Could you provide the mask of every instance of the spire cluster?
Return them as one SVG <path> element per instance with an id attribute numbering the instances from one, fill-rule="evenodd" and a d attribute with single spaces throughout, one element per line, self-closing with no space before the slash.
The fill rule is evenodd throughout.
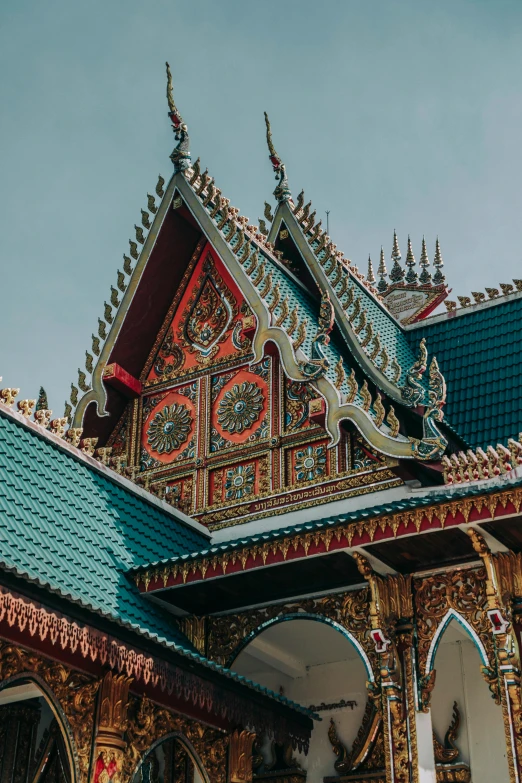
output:
<path id="1" fill-rule="evenodd" d="M 435 270 L 433 277 L 429 270 L 430 264 L 425 238 L 423 235 L 419 264 L 420 272 L 417 271 L 417 265 L 410 236 L 408 236 L 407 251 L 405 262 L 406 270 L 401 264 L 401 254 L 397 234 L 394 229 L 393 242 L 391 254 L 392 267 L 388 276 L 384 252 L 381 245 L 380 260 L 377 275 L 379 279 L 377 287 L 380 294 L 384 294 L 391 285 L 400 284 L 427 286 L 439 286 L 445 284 L 445 277 L 443 273 L 443 263 L 438 236 L 436 240 L 433 266 Z M 371 283 L 369 275 L 367 279 Z"/>

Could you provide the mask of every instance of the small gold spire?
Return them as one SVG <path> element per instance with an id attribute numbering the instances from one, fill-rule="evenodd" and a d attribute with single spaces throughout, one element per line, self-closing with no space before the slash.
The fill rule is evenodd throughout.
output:
<path id="1" fill-rule="evenodd" d="M 343 360 L 341 356 L 335 367 L 335 371 L 336 375 L 335 385 L 336 389 L 340 391 L 343 384 L 346 378 L 346 374 L 344 368 Z"/>
<path id="2" fill-rule="evenodd" d="M 369 254 L 368 261 L 368 270 L 366 279 L 368 283 L 372 284 L 373 285 L 376 281 L 375 275 L 374 274 L 373 267 L 370 255 Z"/>
<path id="3" fill-rule="evenodd" d="M 306 331 L 307 321 L 305 318 L 299 325 L 296 338 L 293 342 L 294 351 L 297 351 L 301 347 L 304 342 L 306 338 Z"/>
<path id="4" fill-rule="evenodd" d="M 289 313 L 288 298 L 286 294 L 281 305 L 281 310 L 279 315 L 275 323 L 275 326 L 280 327 L 282 326 Z"/>
<path id="5" fill-rule="evenodd" d="M 393 406 L 390 406 L 386 420 L 387 423 L 390 428 L 390 435 L 392 438 L 396 438 L 399 432 L 400 424 L 398 419 L 395 414 Z"/>
<path id="6" fill-rule="evenodd" d="M 374 346 L 372 350 L 370 356 L 370 358 L 374 363 L 381 349 L 381 343 L 379 334 L 378 333 L 374 336 L 373 340 L 373 344 Z"/>
<path id="7" fill-rule="evenodd" d="M 361 310 L 361 300 L 358 296 L 355 300 L 352 312 L 350 316 L 349 315 L 349 320 L 352 324 L 358 316 Z"/>
<path id="8" fill-rule="evenodd" d="M 383 405 L 381 396 L 378 392 L 374 405 L 375 419 L 375 424 L 378 429 L 381 426 L 384 420 L 385 414 L 385 409 Z"/>
<path id="9" fill-rule="evenodd" d="M 349 376 L 348 381 L 348 386 L 347 403 L 353 403 L 358 392 L 358 385 L 355 377 L 355 373 L 354 369 L 352 369 Z"/>
<path id="10" fill-rule="evenodd" d="M 372 401 L 371 393 L 368 388 L 368 384 L 365 378 L 362 388 L 361 386 L 360 394 L 362 398 L 363 404 L 362 406 L 364 411 L 368 412 L 370 408 Z"/>
<path id="11" fill-rule="evenodd" d="M 277 282 L 274 287 L 272 291 L 272 300 L 269 306 L 269 310 L 272 315 L 279 304 L 281 298 L 279 282 Z"/>
<path id="12" fill-rule="evenodd" d="M 298 323 L 298 318 L 297 307 L 294 307 L 290 316 L 290 323 L 287 332 L 289 336 L 293 335 L 297 327 Z"/>
<path id="13" fill-rule="evenodd" d="M 366 348 L 370 343 L 373 337 L 373 327 L 371 323 L 372 322 L 369 322 L 366 327 L 366 333 L 365 337 L 361 343 L 361 348 Z"/>
<path id="14" fill-rule="evenodd" d="M 390 367 L 392 371 L 392 377 L 391 379 L 394 384 L 397 384 L 400 379 L 402 371 L 401 366 L 395 357 L 393 357 Z"/>
<path id="15" fill-rule="evenodd" d="M 359 322 L 357 326 L 355 327 L 354 331 L 356 335 L 358 335 L 362 332 L 365 327 L 367 323 L 367 312 L 364 308 L 360 314 L 359 318 Z"/>

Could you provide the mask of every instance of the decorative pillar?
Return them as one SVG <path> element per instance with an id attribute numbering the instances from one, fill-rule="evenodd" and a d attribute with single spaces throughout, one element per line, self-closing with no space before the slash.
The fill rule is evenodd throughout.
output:
<path id="1" fill-rule="evenodd" d="M 522 776 L 522 726 L 519 652 L 512 621 L 512 601 L 520 590 L 522 583 L 522 573 L 520 557 L 511 552 L 493 555 L 484 538 L 477 530 L 470 528 L 466 531 L 470 537 L 474 550 L 482 559 L 486 572 L 487 615 L 493 640 L 493 647 L 495 654 L 494 669 L 483 668 L 483 673 L 488 681 L 491 692 L 502 708 L 506 739 L 508 764 L 512 783 L 520 783 Z"/>
<path id="2" fill-rule="evenodd" d="M 359 553 L 354 554 L 359 570 L 369 584 L 370 590 L 370 614 L 371 634 L 380 663 L 380 684 L 387 782 L 394 783 L 429 783 L 435 778 L 424 777 L 420 780 L 418 771 L 413 666 L 413 628 L 411 621 L 413 614 L 411 591 L 411 578 L 398 575 L 382 577 L 374 572 L 367 558 Z"/>
<path id="3" fill-rule="evenodd" d="M 257 735 L 246 730 L 240 731 L 237 728 L 230 737 L 229 752 L 229 768 L 228 783 L 251 783 L 253 776 L 253 746 Z"/>
<path id="4" fill-rule="evenodd" d="M 125 734 L 127 727 L 127 715 L 129 686 L 132 680 L 124 675 L 116 675 L 110 670 L 102 680 L 98 696 L 97 718 L 91 766 L 91 783 L 103 783 L 108 777 L 111 781 L 116 773 L 121 779 L 123 769 L 124 753 L 126 747 Z"/>

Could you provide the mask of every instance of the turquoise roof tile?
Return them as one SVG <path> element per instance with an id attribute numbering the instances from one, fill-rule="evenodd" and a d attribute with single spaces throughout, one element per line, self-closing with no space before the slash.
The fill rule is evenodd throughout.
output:
<path id="1" fill-rule="evenodd" d="M 506 443 L 508 438 L 517 436 L 522 429 L 522 364 L 519 358 L 519 346 L 522 339 L 522 298 L 511 298 L 489 307 L 479 307 L 461 315 L 420 323 L 418 327 L 405 332 L 412 345 L 417 345 L 422 336 L 426 338 L 429 355 L 435 355 L 447 383 L 446 416 L 456 430 L 473 448 Z"/>
<path id="2" fill-rule="evenodd" d="M 114 480 L 100 472 L 84 460 L 64 450 L 49 438 L 0 409 L 0 567 L 53 591 L 96 613 L 174 649 L 199 664 L 220 673 L 224 677 L 238 681 L 238 675 L 198 654 L 174 623 L 171 615 L 141 595 L 127 575 L 130 569 L 150 560 L 187 554 L 210 543 L 206 536 L 175 518 L 172 514 L 123 486 L 115 475 Z M 319 719 L 313 712 L 245 678 L 240 679 L 246 687 L 267 695 L 305 715 Z"/>
<path id="3" fill-rule="evenodd" d="M 172 515 L 94 470 L 85 462 L 63 451 L 49 439 L 40 436 L 10 416 L 0 413 L 0 560 L 4 567 L 72 599 L 98 613 L 129 627 L 186 645 L 187 641 L 163 612 L 143 599 L 125 575 L 129 568 L 148 559 L 160 558 L 168 550 L 174 557 L 205 545 L 207 539 L 203 534 L 177 521 Z"/>

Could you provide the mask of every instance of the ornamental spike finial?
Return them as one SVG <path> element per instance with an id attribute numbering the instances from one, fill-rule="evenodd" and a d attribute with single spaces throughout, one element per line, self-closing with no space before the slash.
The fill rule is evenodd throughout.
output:
<path id="1" fill-rule="evenodd" d="M 416 284 L 418 276 L 414 268 L 416 263 L 416 261 L 413 253 L 410 235 L 408 235 L 408 246 L 406 259 L 405 263 L 408 268 L 408 272 L 406 274 L 406 281 L 411 284 Z"/>
<path id="2" fill-rule="evenodd" d="M 173 163 L 175 173 L 188 169 L 190 165 L 191 157 L 189 149 L 190 143 L 188 132 L 188 128 L 174 102 L 172 84 L 172 76 L 168 62 L 166 63 L 167 83 L 167 98 L 169 109 L 169 117 L 171 121 L 176 140 L 179 142 L 173 151 L 170 157 Z"/>
<path id="3" fill-rule="evenodd" d="M 404 271 L 400 265 L 401 255 L 398 243 L 397 235 L 394 229 L 393 249 L 392 247 L 391 259 L 393 260 L 393 266 L 390 273 L 390 279 L 392 283 L 399 283 L 403 281 L 404 277 Z"/>
<path id="4" fill-rule="evenodd" d="M 47 394 L 44 388 L 40 387 L 38 399 L 36 405 L 35 411 L 37 412 L 43 410 L 48 410 L 49 407 L 48 402 Z"/>
<path id="5" fill-rule="evenodd" d="M 436 241 L 434 261 L 434 266 L 436 269 L 435 273 L 433 277 L 433 282 L 436 284 L 443 284 L 445 281 L 445 277 L 442 271 L 444 265 L 441 253 L 439 239 L 437 235 Z"/>
<path id="6" fill-rule="evenodd" d="M 429 273 L 427 268 L 430 264 L 426 246 L 425 237 L 423 236 L 422 242 L 420 262 L 419 262 L 422 269 L 419 279 L 421 283 L 425 285 L 431 283 L 431 274 Z"/>
<path id="7" fill-rule="evenodd" d="M 368 283 L 373 284 L 377 281 L 376 280 L 374 273 L 373 268 L 371 257 L 369 254 L 368 261 L 368 270 L 367 277 L 366 279 Z"/>
<path id="8" fill-rule="evenodd" d="M 402 260 L 401 259 L 401 255 L 398 242 L 397 234 L 395 228 L 394 230 L 393 246 L 392 250 L 391 257 L 393 261 L 397 260 L 398 261 Z"/>
<path id="9" fill-rule="evenodd" d="M 276 179 L 279 178 L 279 182 L 274 191 L 274 195 L 277 201 L 281 203 L 288 201 L 291 197 L 291 193 L 288 182 L 285 165 L 280 157 L 277 153 L 273 144 L 271 128 L 270 122 L 267 114 L 265 110 L 266 137 L 269 153 L 269 158 L 272 164 Z"/>
<path id="10" fill-rule="evenodd" d="M 379 282 L 377 288 L 380 293 L 384 293 L 387 289 L 387 284 L 385 278 L 387 275 L 387 271 L 383 247 L 381 246 L 379 266 L 378 269 Z"/>

